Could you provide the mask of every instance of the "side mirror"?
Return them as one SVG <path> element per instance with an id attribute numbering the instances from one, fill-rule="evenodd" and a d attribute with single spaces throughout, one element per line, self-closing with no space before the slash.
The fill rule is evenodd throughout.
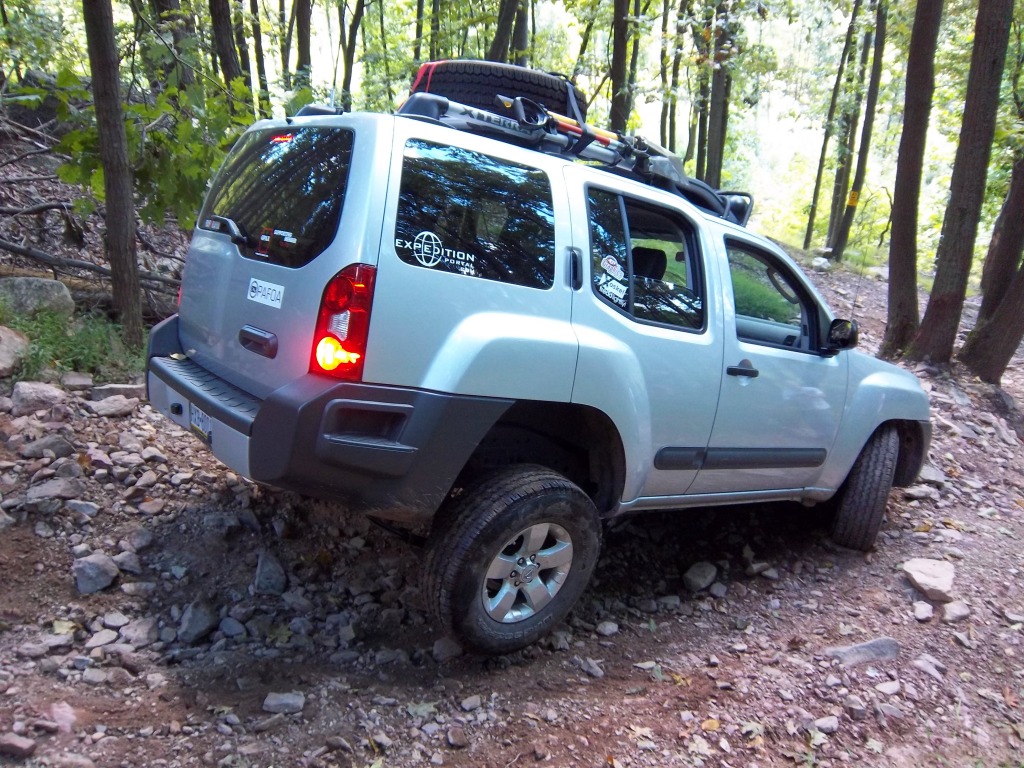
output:
<path id="1" fill-rule="evenodd" d="M 833 355 L 843 350 L 855 347 L 859 339 L 859 330 L 856 321 L 844 319 L 834 319 L 831 323 L 828 331 L 825 348 L 823 352 L 827 355 Z"/>

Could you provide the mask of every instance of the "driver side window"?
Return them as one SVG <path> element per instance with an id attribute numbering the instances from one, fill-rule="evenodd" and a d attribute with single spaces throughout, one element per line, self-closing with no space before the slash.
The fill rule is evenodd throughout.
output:
<path id="1" fill-rule="evenodd" d="M 770 255 L 731 241 L 727 249 L 735 306 L 737 335 L 742 340 L 760 344 L 809 351 L 813 348 L 811 341 L 813 313 L 811 300 L 787 268 Z"/>

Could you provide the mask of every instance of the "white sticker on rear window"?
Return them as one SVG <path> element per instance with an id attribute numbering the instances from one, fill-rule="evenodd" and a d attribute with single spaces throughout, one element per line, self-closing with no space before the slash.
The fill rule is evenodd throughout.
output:
<path id="1" fill-rule="evenodd" d="M 284 287 L 282 286 L 262 281 L 252 277 L 248 287 L 247 298 L 252 301 L 273 307 L 278 308 L 282 306 Z"/>

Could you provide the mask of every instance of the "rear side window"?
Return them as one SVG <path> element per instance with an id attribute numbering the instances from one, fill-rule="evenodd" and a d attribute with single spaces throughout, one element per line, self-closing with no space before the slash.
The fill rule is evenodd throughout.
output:
<path id="1" fill-rule="evenodd" d="M 316 258 L 334 239 L 343 205 L 349 172 L 353 141 L 352 131 L 327 128 L 305 127 L 259 131 L 245 134 L 230 152 L 208 195 L 198 222 L 199 228 L 231 234 L 232 221 L 242 235 L 234 240 L 244 256 L 288 267 L 301 267 Z"/>
<path id="2" fill-rule="evenodd" d="M 601 299 L 638 320 L 696 330 L 704 327 L 704 310 L 696 241 L 691 226 L 675 212 L 639 202 L 609 191 L 593 188 L 588 193 L 591 240 L 591 267 L 593 290 Z"/>
<path id="3" fill-rule="evenodd" d="M 468 150 L 412 139 L 406 144 L 395 233 L 395 250 L 401 260 L 411 265 L 545 290 L 553 285 L 555 252 L 554 217 L 550 184 L 545 172 Z"/>

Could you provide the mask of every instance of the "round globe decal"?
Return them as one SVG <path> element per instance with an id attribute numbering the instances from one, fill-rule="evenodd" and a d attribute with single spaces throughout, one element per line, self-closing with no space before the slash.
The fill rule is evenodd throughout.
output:
<path id="1" fill-rule="evenodd" d="M 418 262 L 427 267 L 434 267 L 442 260 L 443 248 L 442 242 L 438 236 L 431 232 L 427 231 L 423 231 L 416 236 L 413 245 L 413 252 Z"/>

